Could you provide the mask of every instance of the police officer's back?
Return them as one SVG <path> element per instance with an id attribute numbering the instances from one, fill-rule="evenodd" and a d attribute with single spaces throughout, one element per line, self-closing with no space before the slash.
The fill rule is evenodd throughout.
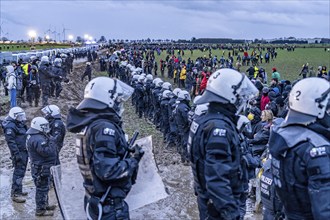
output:
<path id="1" fill-rule="evenodd" d="M 68 116 L 67 123 L 68 130 L 77 134 L 76 147 L 77 160 L 84 180 L 85 194 L 85 209 L 87 213 L 91 218 L 96 219 L 100 213 L 98 207 L 103 205 L 103 209 L 102 219 L 129 219 L 129 215 L 128 206 L 124 200 L 131 189 L 133 183 L 134 183 L 139 161 L 143 155 L 140 147 L 136 145 L 133 157 L 125 157 L 128 153 L 128 145 L 125 138 L 125 134 L 121 126 L 121 116 L 123 112 L 123 101 L 127 100 L 133 92 L 133 88 L 125 84 L 119 80 L 114 80 L 107 77 L 98 77 L 89 82 L 85 88 L 84 100 L 78 105 L 76 109 L 71 109 Z M 106 199 L 102 205 L 99 202 L 103 195 Z M 107 189 L 110 189 L 107 195 Z"/>
<path id="2" fill-rule="evenodd" d="M 318 78 L 306 78 L 296 83 L 291 90 L 289 97 L 289 111 L 285 120 L 279 125 L 273 128 L 270 138 L 269 144 L 270 152 L 272 156 L 272 172 L 277 193 L 283 203 L 285 210 L 285 214 L 288 219 L 330 219 L 330 116 L 329 112 L 330 84 L 326 80 Z"/>
<path id="3" fill-rule="evenodd" d="M 197 105 L 206 103 L 210 103 L 206 114 L 198 118 L 191 124 L 188 142 L 188 153 L 191 159 L 194 178 L 195 191 L 197 195 L 197 199 L 200 215 L 200 219 L 240 219 L 240 198 L 244 192 L 241 165 L 240 141 L 236 125 L 238 118 L 235 113 L 240 111 L 246 100 L 257 94 L 257 90 L 246 76 L 232 69 L 221 69 L 211 75 L 205 91 L 202 96 L 196 103 Z"/>

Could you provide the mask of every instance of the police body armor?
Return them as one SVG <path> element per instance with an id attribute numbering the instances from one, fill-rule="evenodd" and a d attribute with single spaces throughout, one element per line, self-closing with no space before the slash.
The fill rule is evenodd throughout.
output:
<path id="1" fill-rule="evenodd" d="M 328 176 L 329 170 L 328 164 L 320 164 L 312 169 L 306 169 L 307 173 L 300 167 L 305 166 L 299 157 L 309 152 L 309 160 L 318 157 L 330 157 L 329 141 L 322 136 L 311 130 L 305 127 L 291 125 L 283 128 L 280 126 L 274 127 L 273 132 L 274 138 L 270 139 L 276 140 L 272 145 L 270 142 L 270 151 L 272 155 L 272 172 L 277 193 L 282 198 L 287 198 L 282 201 L 288 218 L 298 218 L 313 219 L 311 207 L 311 200 L 319 200 L 318 204 L 322 204 L 322 197 L 327 196 L 319 190 L 314 190 L 309 189 L 306 175 L 312 175 L 325 173 Z M 277 156 L 277 149 L 281 144 L 282 148 L 287 150 L 283 153 Z M 296 147 L 304 143 L 309 143 L 308 147 Z M 295 173 L 288 172 L 288 167 L 293 168 Z M 290 157 L 289 159 L 283 160 L 280 158 L 285 158 Z M 290 154 L 286 153 L 290 148 Z M 313 212 L 317 212 L 317 210 L 313 210 Z"/>
<path id="2" fill-rule="evenodd" d="M 26 134 L 27 128 L 23 123 L 19 123 L 17 124 L 8 116 L 7 116 L 1 125 L 4 130 L 5 133 L 9 135 L 11 135 L 13 131 L 15 134 L 15 142 L 14 146 L 17 146 L 17 148 L 19 152 L 14 152 L 12 151 L 13 149 L 11 145 L 11 143 L 7 143 L 10 150 L 12 156 L 14 156 L 15 153 L 24 152 L 22 151 L 27 152 L 26 145 L 25 146 L 26 140 Z M 6 130 L 9 129 L 11 130 Z"/>
<path id="3" fill-rule="evenodd" d="M 106 191 L 109 185 L 104 183 L 104 181 L 100 180 L 93 172 L 93 168 L 91 163 L 93 155 L 93 146 L 90 134 L 93 127 L 99 122 L 104 121 L 104 119 L 100 119 L 95 121 L 88 126 L 85 127 L 81 132 L 77 134 L 76 139 L 76 152 L 77 160 L 81 174 L 82 174 L 84 181 L 83 185 L 85 189 L 86 196 L 88 197 L 95 196 L 101 198 Z M 126 197 L 126 194 L 124 195 L 121 189 L 116 188 L 118 187 L 112 187 L 112 188 L 109 194 L 110 198 L 115 193 L 117 198 L 118 196 L 123 198 Z M 118 151 L 118 156 L 122 158 L 124 157 L 125 153 L 124 147 L 128 146 L 122 146 L 122 151 Z M 112 124 L 117 127 L 117 131 L 120 131 L 115 123 Z M 120 185 L 119 181 L 117 184 Z"/>
<path id="4" fill-rule="evenodd" d="M 260 180 L 261 200 L 265 209 L 267 209 L 267 213 L 272 215 L 274 220 L 275 219 L 279 219 L 280 216 L 284 217 L 284 213 L 282 213 L 282 209 L 283 207 L 281 202 L 276 194 L 275 187 L 273 180 L 273 176 L 271 172 L 271 159 L 268 159 L 265 163 L 263 167 L 264 171 L 261 176 Z"/>
<path id="5" fill-rule="evenodd" d="M 208 114 L 200 117 L 193 121 L 190 128 L 187 147 L 189 157 L 192 164 L 192 168 L 194 179 L 195 190 L 199 196 L 205 196 L 206 191 L 206 184 L 204 168 L 205 154 L 206 154 L 205 150 L 200 147 L 201 144 L 205 145 L 205 140 L 201 139 L 205 137 L 201 133 L 208 127 L 209 130 L 213 129 L 216 124 L 212 127 L 209 126 L 209 121 L 221 121 L 229 125 L 232 129 L 236 130 L 235 126 L 228 118 L 221 114 Z M 241 165 L 241 158 L 240 147 L 236 147 L 232 149 L 232 155 L 239 155 L 233 162 L 232 174 L 230 178 L 232 179 L 231 183 L 235 182 L 239 184 L 238 180 L 242 178 Z M 235 133 L 237 134 L 232 137 L 232 141 L 233 145 L 238 146 L 241 144 L 239 139 L 238 132 Z M 241 191 L 244 192 L 244 190 Z"/>

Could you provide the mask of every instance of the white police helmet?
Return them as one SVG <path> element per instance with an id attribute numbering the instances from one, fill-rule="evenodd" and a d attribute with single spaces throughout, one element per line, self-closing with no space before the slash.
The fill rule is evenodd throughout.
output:
<path id="1" fill-rule="evenodd" d="M 139 79 L 140 75 L 133 75 L 132 79 L 137 80 Z"/>
<path id="2" fill-rule="evenodd" d="M 180 101 L 185 100 L 190 101 L 191 99 L 190 95 L 186 90 L 182 90 L 178 93 L 178 97 L 177 100 Z"/>
<path id="3" fill-rule="evenodd" d="M 14 107 L 10 109 L 9 113 L 9 117 L 10 117 L 15 120 L 18 121 L 20 121 L 21 122 L 26 120 L 26 115 L 23 109 L 19 107 Z"/>
<path id="4" fill-rule="evenodd" d="M 146 77 L 147 80 L 153 80 L 153 76 L 151 74 L 147 74 Z"/>
<path id="5" fill-rule="evenodd" d="M 288 122 L 297 122 L 306 123 L 310 122 L 315 121 L 316 118 L 323 118 L 327 109 L 327 105 L 329 104 L 330 100 L 330 84 L 327 80 L 320 78 L 314 77 L 299 80 L 293 87 L 289 95 L 289 111 L 286 120 Z"/>
<path id="6" fill-rule="evenodd" d="M 49 115 L 53 117 L 55 116 L 59 116 L 60 114 L 60 108 L 58 106 L 54 105 L 48 105 L 43 108 L 41 110 L 45 116 L 48 116 Z"/>
<path id="7" fill-rule="evenodd" d="M 172 86 L 171 83 L 167 82 L 164 82 L 162 85 L 162 89 L 167 90 L 172 90 Z"/>
<path id="8" fill-rule="evenodd" d="M 257 88 L 254 85 L 245 75 L 233 69 L 223 68 L 215 72 L 210 76 L 207 84 L 206 89 L 202 96 L 195 104 L 202 104 L 211 102 L 215 102 L 229 104 L 229 103 L 235 105 L 238 110 L 237 112 L 240 112 L 246 103 L 247 100 L 251 99 L 256 96 L 257 96 L 258 92 Z"/>
<path id="9" fill-rule="evenodd" d="M 77 107 L 77 109 L 96 109 L 100 110 L 108 108 L 112 108 L 120 117 L 124 110 L 123 106 L 123 102 L 128 100 L 134 91 L 134 89 L 128 85 L 117 79 L 112 79 L 108 77 L 97 77 L 90 81 L 86 86 L 84 92 L 84 99 Z"/>
<path id="10" fill-rule="evenodd" d="M 47 56 L 42 56 L 41 58 L 41 62 L 49 63 L 49 57 Z"/>
<path id="11" fill-rule="evenodd" d="M 138 77 L 138 81 L 141 82 L 143 82 L 145 78 L 145 76 L 141 75 Z"/>
<path id="12" fill-rule="evenodd" d="M 41 132 L 45 133 L 49 133 L 50 131 L 49 122 L 43 117 L 35 117 L 31 122 L 31 128 L 32 128 Z"/>
<path id="13" fill-rule="evenodd" d="M 162 87 L 163 82 L 160 78 L 156 78 L 154 81 L 155 87 L 158 87 L 156 88 L 161 87 Z"/>
<path id="14" fill-rule="evenodd" d="M 176 88 L 173 90 L 173 94 L 176 96 L 178 96 L 178 95 L 181 90 L 180 88 Z"/>
<path id="15" fill-rule="evenodd" d="M 170 98 L 174 95 L 173 94 L 170 90 L 164 90 L 162 94 L 162 98 L 165 99 Z"/>
<path id="16" fill-rule="evenodd" d="M 56 58 L 54 61 L 54 66 L 61 67 L 62 63 L 62 59 L 60 58 Z"/>

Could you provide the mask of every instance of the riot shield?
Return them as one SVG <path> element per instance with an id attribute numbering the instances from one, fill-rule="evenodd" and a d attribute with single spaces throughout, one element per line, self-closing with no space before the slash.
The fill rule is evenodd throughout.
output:
<path id="1" fill-rule="evenodd" d="M 168 195 L 165 190 L 165 187 L 158 172 L 153 153 L 151 136 L 150 136 L 137 140 L 136 143 L 143 147 L 145 153 L 139 164 L 139 170 L 136 182 L 126 199 L 127 202 L 131 211 L 152 203 L 156 202 L 167 197 Z M 54 185 L 63 217 L 65 219 L 86 219 L 86 215 L 84 209 L 84 198 L 85 190 L 83 186 L 83 180 L 78 167 L 76 160 L 74 160 L 68 163 L 63 163 L 60 168 L 59 166 L 52 167 L 52 171 L 54 180 Z"/>

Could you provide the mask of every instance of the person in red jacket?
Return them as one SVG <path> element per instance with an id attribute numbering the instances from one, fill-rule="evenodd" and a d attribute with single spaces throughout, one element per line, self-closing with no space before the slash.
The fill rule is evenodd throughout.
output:
<path id="1" fill-rule="evenodd" d="M 212 74 L 208 71 L 203 71 L 202 74 L 202 80 L 200 86 L 200 93 L 201 95 L 204 91 L 206 87 L 208 79 L 210 78 L 208 77 Z"/>
<path id="2" fill-rule="evenodd" d="M 261 111 L 265 110 L 266 105 L 270 102 L 269 96 L 268 98 L 269 89 L 268 87 L 264 87 L 262 91 L 263 94 L 262 95 L 260 105 L 260 109 Z"/>

